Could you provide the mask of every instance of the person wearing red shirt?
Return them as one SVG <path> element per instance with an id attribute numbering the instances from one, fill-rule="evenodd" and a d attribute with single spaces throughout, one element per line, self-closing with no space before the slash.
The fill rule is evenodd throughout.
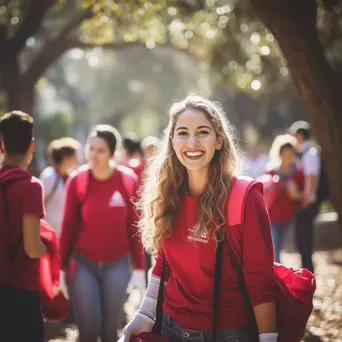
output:
<path id="1" fill-rule="evenodd" d="M 260 341 L 276 342 L 277 338 L 276 327 L 275 294 L 273 284 L 273 250 L 269 219 L 262 194 L 257 190 L 251 189 L 246 200 L 244 225 L 229 226 L 229 220 L 224 209 L 227 205 L 227 200 L 234 201 L 229 195 L 230 186 L 238 172 L 237 153 L 231 127 L 219 105 L 200 96 L 190 95 L 180 102 L 173 105 L 170 111 L 170 119 L 161 148 L 154 161 L 149 168 L 147 181 L 144 185 L 142 196 L 138 206 L 144 213 L 140 222 L 143 242 L 146 249 L 157 257 L 145 296 L 138 311 L 130 323 L 124 329 L 124 342 L 128 341 L 139 333 L 151 331 L 154 324 L 159 286 L 165 286 L 165 293 L 163 305 L 163 321 L 161 335 L 173 341 L 212 341 L 213 301 L 217 242 L 216 232 L 232 231 L 229 235 L 231 242 L 239 251 L 239 258 L 242 262 L 245 282 L 256 320 Z M 255 341 L 256 335 L 251 328 L 253 319 L 249 313 L 249 307 L 244 298 L 244 293 L 238 282 L 236 269 L 228 249 L 227 243 L 224 243 L 221 284 L 219 297 L 217 341 Z M 165 260 L 165 284 L 159 284 L 163 262 Z"/>
<path id="2" fill-rule="evenodd" d="M 88 139 L 88 154 L 89 170 L 81 171 L 68 180 L 60 240 L 60 248 L 61 262 L 63 270 L 67 270 L 70 278 L 70 293 L 79 333 L 79 342 L 95 342 L 99 336 L 102 342 L 114 341 L 117 334 L 118 326 L 121 322 L 127 287 L 130 280 L 133 286 L 138 287 L 141 291 L 145 291 L 144 263 L 143 248 L 137 232 L 137 215 L 126 189 L 123 177 L 130 177 L 136 189 L 137 177 L 131 170 L 127 169 L 127 174 L 123 175 L 122 167 L 118 168 L 113 161 L 113 156 L 120 136 L 116 129 L 107 125 L 99 125 L 94 128 Z M 85 196 L 81 199 L 78 192 L 81 172 L 87 172 L 88 184 Z M 65 273 L 61 272 L 61 291 L 66 295 L 65 282 Z M 133 276 L 130 268 L 133 267 Z"/>
<path id="3" fill-rule="evenodd" d="M 1 277 L 0 292 L 0 341 L 5 342 L 14 341 L 44 342 L 44 326 L 40 303 L 39 289 L 40 285 L 40 278 L 39 274 L 40 264 L 39 258 L 45 254 L 46 248 L 40 238 L 40 220 L 45 214 L 44 209 L 43 188 L 41 182 L 26 171 L 31 161 L 34 150 L 34 142 L 33 133 L 34 121 L 32 117 L 25 113 L 18 111 L 13 111 L 4 115 L 0 121 L 0 151 L 3 156 L 3 162 L 0 168 L 0 178 L 2 203 L 0 222 L 1 242 L 1 259 L 5 250 L 11 253 L 10 263 L 5 278 Z M 1 234 L 8 229 L 7 239 Z M 1 268 L 6 268 L 2 263 Z M 1 273 L 5 270 L 1 269 Z"/>
<path id="4" fill-rule="evenodd" d="M 122 143 L 123 154 L 121 163 L 126 166 L 130 168 L 135 172 L 139 179 L 139 183 L 141 182 L 145 166 L 145 162 L 142 157 L 142 153 L 139 140 L 135 133 L 130 133 L 123 136 Z"/>
<path id="5" fill-rule="evenodd" d="M 297 166 L 295 160 L 296 155 L 295 150 L 294 139 L 289 135 L 285 134 L 276 137 L 272 145 L 271 152 L 271 162 L 268 166 L 267 173 L 277 180 L 276 187 L 279 189 L 273 199 L 271 204 L 268 209 L 271 222 L 272 236 L 274 247 L 275 262 L 280 262 L 280 253 L 285 235 L 293 225 L 297 209 L 299 207 L 304 187 L 304 174 Z"/>

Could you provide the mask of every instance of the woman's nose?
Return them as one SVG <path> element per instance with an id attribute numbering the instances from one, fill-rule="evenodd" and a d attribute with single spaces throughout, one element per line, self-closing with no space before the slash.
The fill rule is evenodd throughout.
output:
<path id="1" fill-rule="evenodd" d="M 197 143 L 197 136 L 195 135 L 189 135 L 188 142 L 189 145 L 191 145 L 195 146 Z"/>

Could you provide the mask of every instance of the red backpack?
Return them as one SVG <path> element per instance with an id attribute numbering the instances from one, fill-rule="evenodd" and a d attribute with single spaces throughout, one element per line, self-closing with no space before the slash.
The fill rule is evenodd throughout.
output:
<path id="1" fill-rule="evenodd" d="M 275 175 L 266 174 L 257 178 L 257 181 L 261 182 L 263 185 L 263 194 L 266 205 L 269 211 L 272 208 L 276 200 L 281 193 L 285 190 L 285 186 L 284 185 L 280 180 L 279 176 Z"/>
<path id="2" fill-rule="evenodd" d="M 138 182 L 138 178 L 132 169 L 121 165 L 117 165 L 116 169 L 120 174 L 123 188 L 128 201 L 135 195 L 137 187 Z M 81 203 L 82 204 L 86 196 L 88 190 L 90 178 L 90 170 L 88 165 L 83 165 L 78 169 L 76 177 L 76 189 L 78 197 Z"/>
<path id="3" fill-rule="evenodd" d="M 277 326 L 278 338 L 278 342 L 300 342 L 305 332 L 306 325 L 313 307 L 313 296 L 316 288 L 316 284 L 314 275 L 306 269 L 295 270 L 274 262 L 274 283 L 276 291 Z M 262 193 L 262 185 L 254 180 L 248 178 L 240 177 L 233 180 L 230 196 L 235 201 L 228 201 L 228 211 L 229 225 L 243 224 L 245 213 L 245 204 L 248 193 L 252 187 L 257 187 Z M 248 294 L 244 283 L 242 269 L 241 261 L 237 260 L 231 247 L 230 250 L 231 255 L 242 281 L 242 286 L 246 298 L 249 302 Z M 226 233 L 229 243 L 229 232 L 227 229 Z"/>
<path id="4" fill-rule="evenodd" d="M 40 234 L 42 241 L 46 244 L 48 251 L 40 259 L 40 290 L 39 290 L 42 309 L 45 320 L 52 322 L 58 322 L 62 321 L 68 317 L 70 313 L 70 308 L 69 301 L 60 292 L 56 297 L 53 292 L 53 286 L 57 287 L 59 285 L 60 271 L 60 262 L 58 250 L 57 236 L 53 228 L 48 222 L 41 220 L 40 228 L 41 228 Z"/>
<path id="5" fill-rule="evenodd" d="M 138 182 L 138 178 L 132 169 L 121 165 L 117 165 L 116 169 L 120 174 L 120 178 L 122 183 L 122 187 L 125 192 L 124 196 L 126 201 L 131 201 L 132 197 L 136 194 L 136 191 Z M 78 198 L 80 206 L 82 206 L 87 194 L 91 177 L 90 169 L 88 165 L 83 165 L 79 167 L 75 176 L 76 178 L 76 191 Z M 69 259 L 69 266 L 67 272 L 67 281 L 70 282 L 70 277 L 75 271 L 76 267 L 76 263 L 74 259 Z"/>

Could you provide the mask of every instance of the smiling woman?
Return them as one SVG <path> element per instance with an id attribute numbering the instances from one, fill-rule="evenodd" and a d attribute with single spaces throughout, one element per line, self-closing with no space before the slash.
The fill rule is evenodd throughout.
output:
<path id="1" fill-rule="evenodd" d="M 229 122 L 220 105 L 199 96 L 192 95 L 173 105 L 169 113 L 169 124 L 164 133 L 163 145 L 146 173 L 150 176 L 145 183 L 140 207 L 145 213 L 140 223 L 145 246 L 151 253 L 155 253 L 160 248 L 163 237 L 172 235 L 174 228 L 174 220 L 179 210 L 183 195 L 187 192 L 195 196 L 200 196 L 198 215 L 198 228 L 193 232 L 197 238 L 215 228 L 218 219 L 222 222 L 227 222 L 221 209 L 226 201 L 230 183 L 233 176 L 238 174 L 238 163 L 237 150 L 233 133 L 234 129 Z"/>
<path id="2" fill-rule="evenodd" d="M 165 285 L 165 294 L 163 304 L 163 319 L 161 335 L 172 341 L 208 341 L 273 342 L 277 341 L 273 280 L 273 253 L 269 219 L 259 184 L 238 177 L 238 161 L 233 129 L 220 105 L 202 97 L 191 95 L 172 106 L 169 115 L 169 124 L 165 131 L 162 147 L 148 170 L 139 205 L 143 213 L 140 224 L 144 246 L 150 252 L 156 255 L 156 261 L 145 297 L 136 315 L 125 329 L 125 342 L 130 341 L 131 336 L 151 331 L 155 319 L 159 287 Z M 226 240 L 230 241 L 231 247 L 243 268 L 245 282 L 250 300 L 245 300 Z M 244 215 L 244 224 L 235 223 L 233 217 L 227 215 L 227 202 L 234 204 L 237 210 L 240 202 Z M 230 189 L 237 184 L 248 184 L 249 189 L 243 204 L 238 200 L 240 195 Z M 217 277 L 218 254 L 222 249 L 222 275 Z M 259 336 L 253 323 L 248 302 L 253 305 Z M 220 290 L 215 289 L 215 298 L 219 298 L 218 308 L 214 303 L 214 284 L 220 283 Z M 165 284 L 160 281 L 163 274 Z"/>

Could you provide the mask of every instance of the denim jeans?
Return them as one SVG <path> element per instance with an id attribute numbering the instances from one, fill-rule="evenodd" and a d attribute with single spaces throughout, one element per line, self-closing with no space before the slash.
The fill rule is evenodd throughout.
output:
<path id="1" fill-rule="evenodd" d="M 0 289 L 0 342 L 44 342 L 44 326 L 40 302 L 40 297 L 38 291 L 30 291 L 25 289 L 7 286 Z"/>
<path id="2" fill-rule="evenodd" d="M 317 215 L 319 211 L 319 205 L 316 201 L 307 207 L 301 209 L 298 213 L 296 217 L 295 234 L 296 244 L 302 260 L 302 267 L 309 269 L 313 274 L 314 268 L 312 259 L 314 240 L 314 220 Z"/>
<path id="3" fill-rule="evenodd" d="M 79 254 L 75 254 L 73 258 L 76 262 L 76 266 L 74 272 L 71 276 L 70 287 L 70 293 L 76 322 L 79 332 L 79 342 L 96 342 L 99 336 L 102 342 L 110 342 L 118 340 L 117 331 L 123 317 L 123 308 L 126 297 L 126 292 L 129 281 L 131 277 L 131 268 L 129 258 L 125 257 L 119 260 L 111 262 L 95 262 L 88 259 L 83 255 Z"/>
<path id="4" fill-rule="evenodd" d="M 173 342 L 212 342 L 212 332 L 203 332 L 195 330 L 187 329 L 182 329 L 179 324 L 168 315 L 164 313 L 163 318 L 162 330 L 161 335 L 164 337 L 168 338 Z M 216 342 L 251 342 L 255 341 L 255 335 L 253 339 L 252 329 L 248 326 L 243 326 L 241 327 L 236 327 L 222 330 L 217 332 Z"/>
<path id="5" fill-rule="evenodd" d="M 271 222 L 271 227 L 273 244 L 274 248 L 274 261 L 278 263 L 280 263 L 280 252 L 282 248 L 285 235 L 291 227 L 293 224 L 292 220 L 291 222 L 285 223 L 277 223 Z"/>

